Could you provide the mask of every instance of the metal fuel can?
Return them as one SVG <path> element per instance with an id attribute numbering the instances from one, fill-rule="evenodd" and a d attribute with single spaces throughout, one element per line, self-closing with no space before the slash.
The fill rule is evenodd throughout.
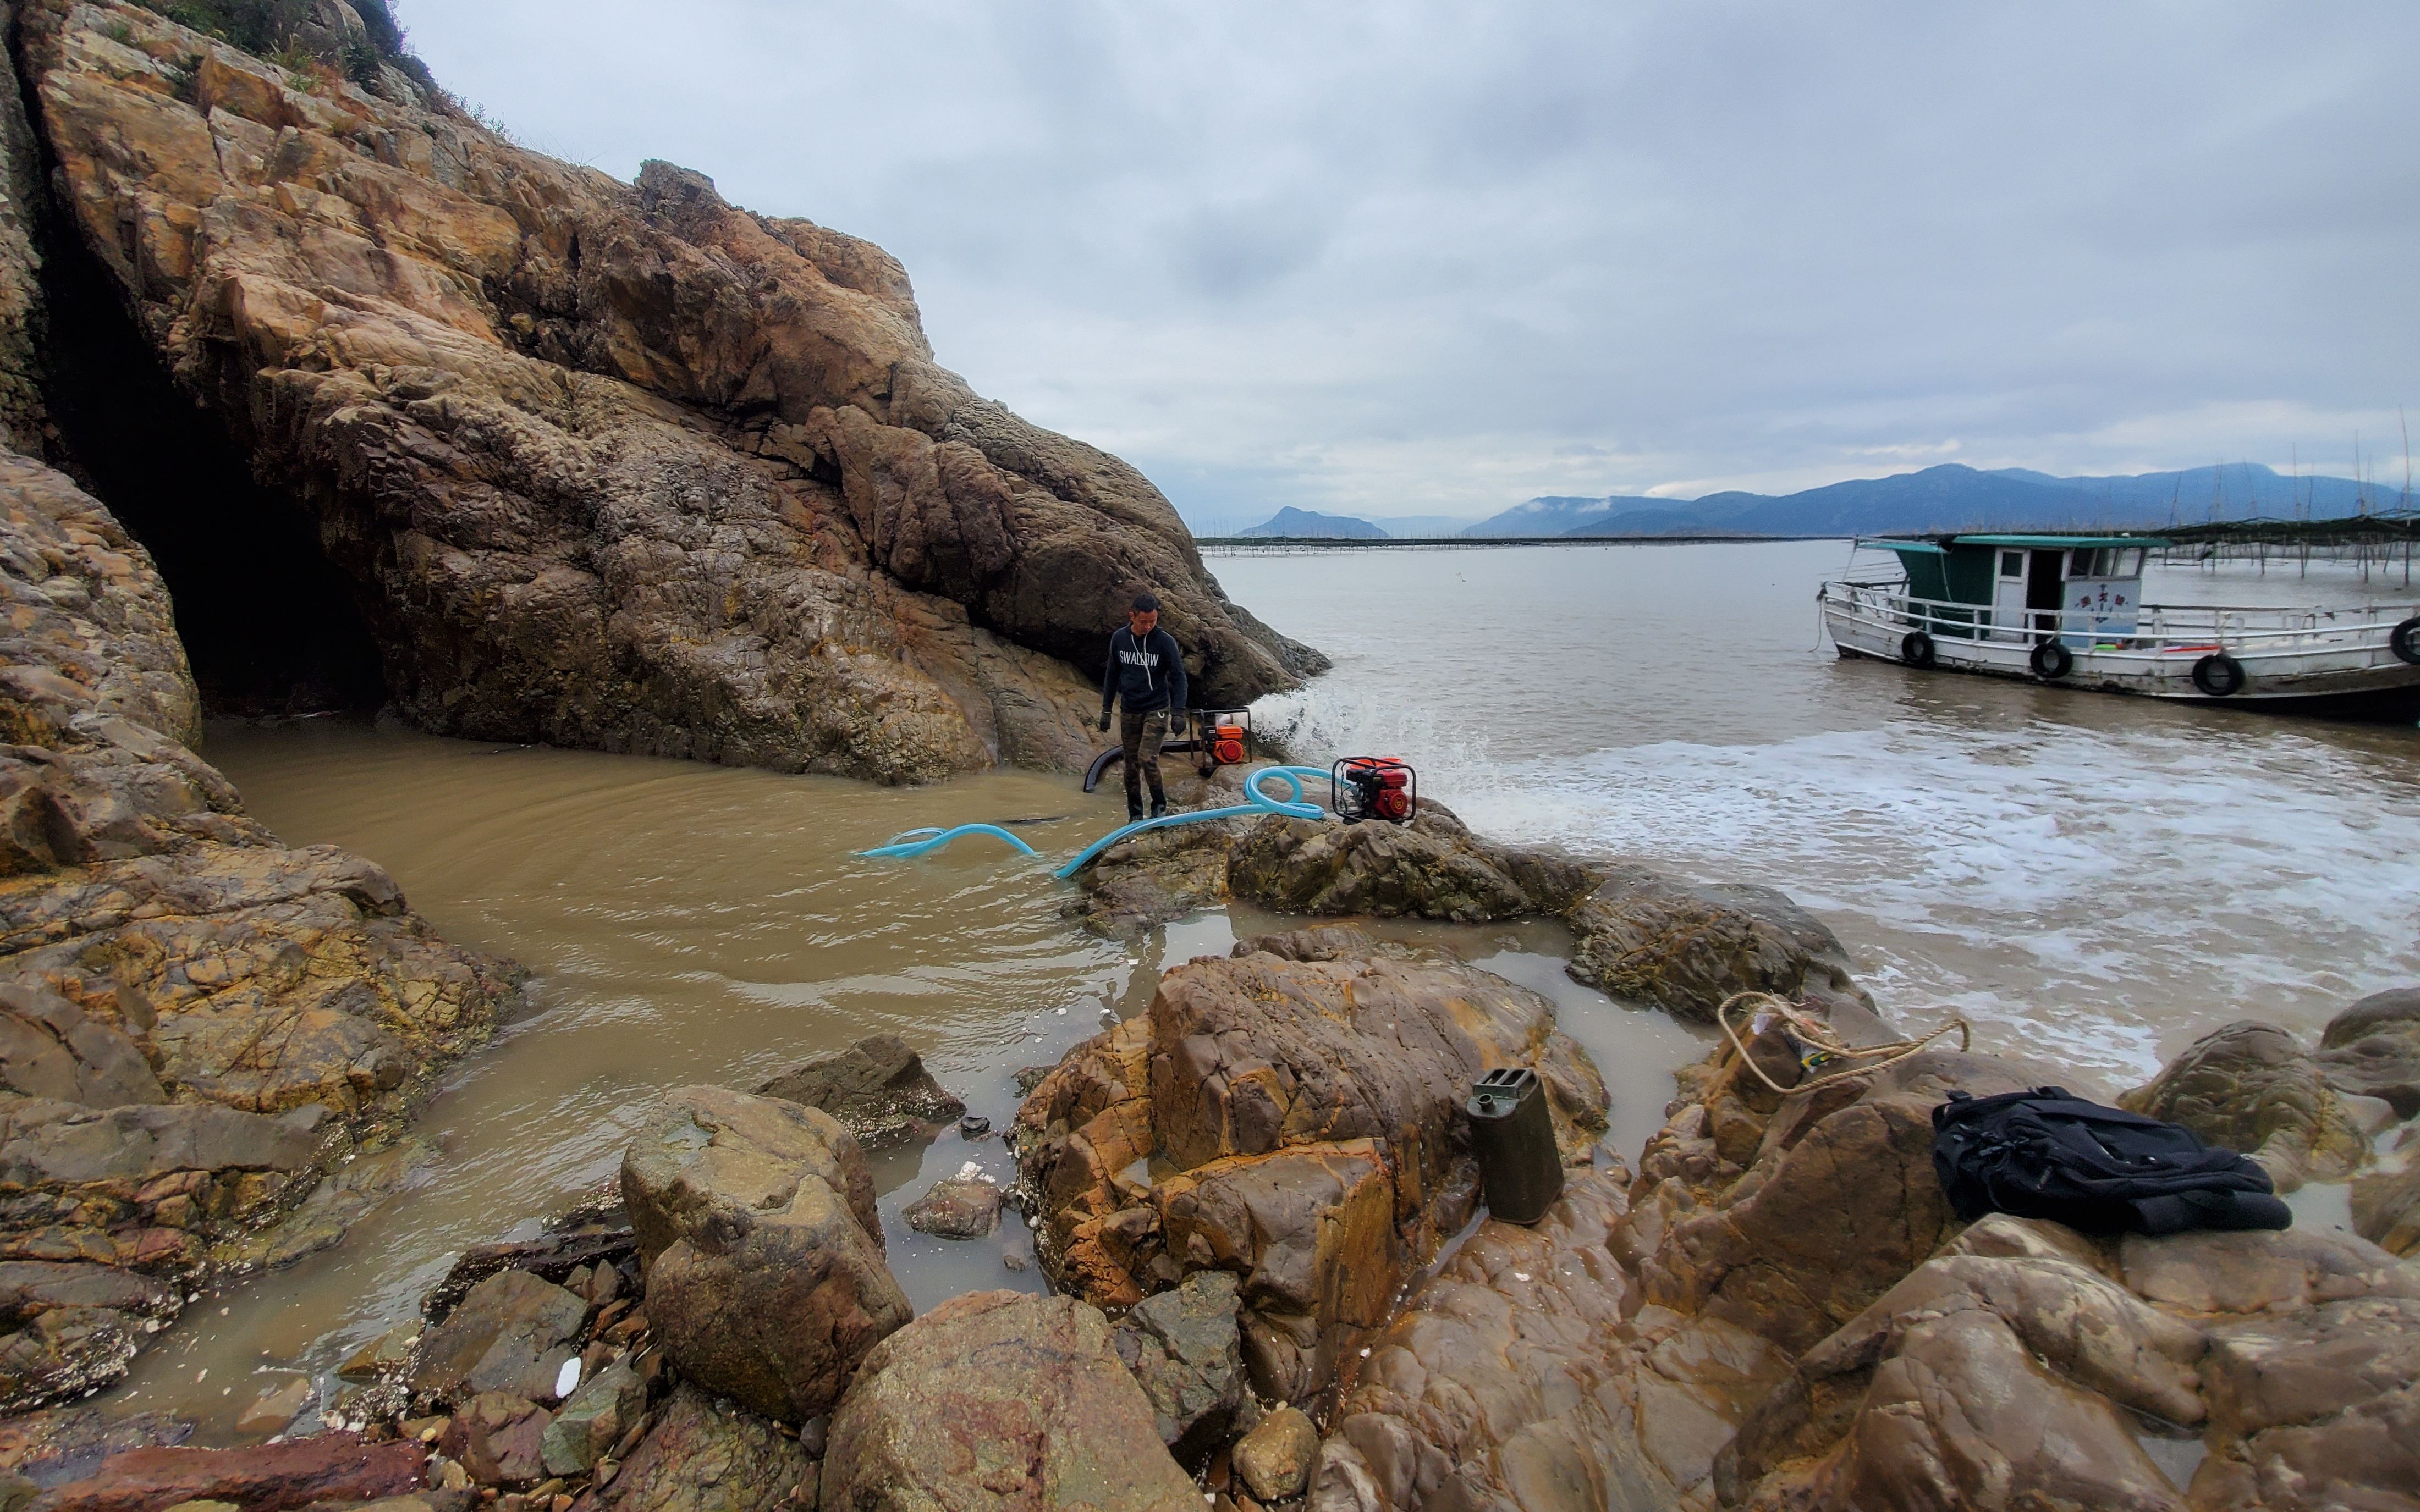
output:
<path id="1" fill-rule="evenodd" d="M 1526 1068 L 1506 1068 L 1488 1072 L 1474 1084 L 1466 1107 L 1470 1123 L 1473 1149 L 1481 1169 L 1484 1201 L 1492 1216 L 1523 1225 L 1536 1223 L 1562 1192 L 1563 1173 L 1544 1086 L 1536 1072 Z"/>

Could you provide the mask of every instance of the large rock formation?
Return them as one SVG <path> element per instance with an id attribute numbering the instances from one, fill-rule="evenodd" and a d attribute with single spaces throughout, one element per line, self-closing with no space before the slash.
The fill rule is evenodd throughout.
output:
<path id="1" fill-rule="evenodd" d="M 1382 950 L 1356 931 L 1331 929 L 1242 945 L 1233 959 L 1200 959 L 1166 974 L 1149 1011 L 1073 1052 L 1028 1098 L 1016 1118 L 1020 1160 L 1042 1206 L 1041 1254 L 1062 1285 L 1105 1306 L 1127 1305 L 1200 1270 L 1228 1270 L 1241 1280 L 1245 1351 L 1259 1390 L 1277 1399 L 1308 1399 L 1333 1380 L 1338 1361 L 1389 1315 L 1398 1288 L 1467 1216 L 1478 1196 L 1461 1103 L 1476 1076 L 1501 1066 L 1533 1066 L 1544 1080 L 1566 1159 L 1585 1165 L 1605 1120 L 1606 1091 L 1583 1051 L 1555 1028 L 1552 1006 L 1540 995 L 1450 960 Z"/>
<path id="2" fill-rule="evenodd" d="M 205 1269 L 259 1255 L 246 1230 L 299 1200 L 333 1159 L 386 1142 L 445 1063 L 485 1040 L 512 987 L 500 965 L 440 942 L 375 864 L 328 845 L 288 850 L 248 816 L 225 777 L 192 752 L 200 707 L 156 569 L 114 517 L 60 473 L 3 453 L 0 459 L 0 1260 L 11 1273 L 0 1309 L 0 1408 L 66 1394 L 113 1378 Z"/>
<path id="3" fill-rule="evenodd" d="M 290 70 L 132 4 L 29 0 L 20 7 L 18 62 L 54 174 L 56 211 L 184 398 L 209 411 L 272 496 L 304 509 L 379 650 L 388 697 L 427 730 L 920 781 L 1001 760 L 1061 765 L 1090 754 L 1091 677 L 1126 594 L 1147 585 L 1160 595 L 1207 702 L 1240 704 L 1322 663 L 1225 601 L 1166 499 L 1117 458 L 1025 424 L 935 364 L 904 270 L 879 249 L 805 221 L 758 217 L 725 204 L 704 176 L 650 162 L 633 186 L 524 150 L 478 126 L 390 68 L 349 79 L 334 67 Z"/>
<path id="4" fill-rule="evenodd" d="M 795 1423 L 822 1413 L 840 1396 L 868 1350 L 911 1317 L 911 1308 L 887 1267 L 871 1177 L 856 1140 L 829 1115 L 798 1103 L 705 1087 L 675 1088 L 634 1138 L 624 1162 L 621 1187 L 645 1269 L 647 1313 L 668 1360 L 688 1379 L 773 1418 Z"/>

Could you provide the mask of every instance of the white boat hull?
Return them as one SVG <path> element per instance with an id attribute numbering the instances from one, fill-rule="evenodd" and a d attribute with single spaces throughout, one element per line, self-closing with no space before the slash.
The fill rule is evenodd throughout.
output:
<path id="1" fill-rule="evenodd" d="M 2401 617 L 2392 610 L 2305 615 L 2309 625 L 2228 633 L 2224 627 L 2160 636 L 2125 637 L 2116 645 L 2092 643 L 2093 636 L 2059 636 L 1969 624 L 1945 625 L 1921 603 L 1828 584 L 1822 601 L 1825 627 L 1839 654 L 1903 663 L 1910 632 L 1923 629 L 1930 637 L 1932 668 L 2042 682 L 2032 663 L 2037 645 L 2055 638 L 2066 645 L 2073 663 L 2055 686 L 2198 702 L 2293 707 L 2306 704 L 2420 700 L 2420 668 L 2397 656 L 2390 639 Z M 2195 684 L 2194 671 L 2205 657 L 2221 653 L 2242 670 L 2241 690 L 2217 696 Z"/>

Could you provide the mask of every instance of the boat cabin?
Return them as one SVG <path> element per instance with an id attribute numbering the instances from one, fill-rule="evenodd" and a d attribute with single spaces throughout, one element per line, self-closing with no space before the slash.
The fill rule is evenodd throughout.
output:
<path id="1" fill-rule="evenodd" d="M 2084 647 L 2136 633 L 2146 552 L 2166 543 L 2145 537 L 2025 534 L 1962 534 L 1861 540 L 1856 545 L 1894 552 L 1905 572 L 1907 597 L 1929 604 L 1931 634 L 1963 639 L 2038 640 L 2053 634 L 2069 646 Z"/>

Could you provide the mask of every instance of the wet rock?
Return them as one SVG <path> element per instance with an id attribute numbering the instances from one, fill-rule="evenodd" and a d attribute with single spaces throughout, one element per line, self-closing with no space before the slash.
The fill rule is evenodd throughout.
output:
<path id="1" fill-rule="evenodd" d="M 1107 850 L 1075 878 L 1083 895 L 1065 909 L 1091 933 L 1112 937 L 1137 934 L 1228 900 L 1230 856 L 1244 828 L 1244 820 L 1204 822 L 1141 833 Z"/>
<path id="2" fill-rule="evenodd" d="M 546 1409 L 511 1391 L 486 1391 L 463 1403 L 437 1439 L 437 1450 L 464 1467 L 472 1479 L 484 1485 L 526 1484 L 539 1479 L 545 1473 L 542 1446 L 551 1420 Z"/>
<path id="3" fill-rule="evenodd" d="M 1476 836 L 1443 806 L 1424 800 L 1410 825 L 1373 823 L 1350 825 L 1274 816 L 1255 822 L 1235 844 L 1226 875 L 1233 895 L 1282 912 L 1319 915 L 1402 916 L 1467 922 L 1563 913 L 1590 894 L 1597 879 L 1587 868 L 1551 854 L 1499 846 Z"/>
<path id="4" fill-rule="evenodd" d="M 1618 998 L 1654 1004 L 1684 1017 L 1710 1022 L 1723 1002 L 1739 992 L 1769 992 L 1791 999 L 1809 995 L 1828 1007 L 1842 999 L 1870 1009 L 1872 1003 L 1854 983 L 1845 949 L 1828 929 L 1775 888 L 1745 885 L 1691 886 L 1638 866 L 1621 866 L 1566 915 L 1576 938 L 1570 975 Z"/>
<path id="5" fill-rule="evenodd" d="M 643 1263 L 651 1268 L 665 1248 L 703 1225 L 785 1205 L 808 1179 L 820 1181 L 838 1196 L 878 1248 L 880 1230 L 872 1179 L 858 1141 L 830 1116 L 790 1100 L 755 1096 L 706 1086 L 674 1088 L 636 1134 L 624 1161 L 621 1186 Z"/>
<path id="6" fill-rule="evenodd" d="M 279 1433 L 290 1426 L 311 1401 L 314 1394 L 312 1383 L 307 1378 L 297 1377 L 264 1392 L 237 1418 L 236 1427 L 240 1433 L 265 1435 Z"/>
<path id="7" fill-rule="evenodd" d="M 140 1448 L 111 1456 L 91 1476 L 47 1489 L 32 1504 L 33 1512 L 156 1512 L 181 1503 L 206 1500 L 234 1503 L 252 1512 L 283 1512 L 323 1501 L 361 1502 L 418 1492 L 427 1454 L 420 1444 L 397 1442 L 372 1444 L 349 1433 L 330 1433 L 243 1449 Z"/>
<path id="8" fill-rule="evenodd" d="M 1211 702 L 1243 703 L 1323 663 L 1226 602 L 1166 498 L 1124 462 L 1022 422 L 934 363 L 904 271 L 878 249 L 806 222 L 756 217 L 723 202 L 706 177 L 654 162 L 630 184 L 547 159 L 395 89 L 315 83 L 136 7 L 44 4 L 23 7 L 21 67 L 58 165 L 60 235 L 80 238 L 199 413 L 221 418 L 252 471 L 302 508 L 375 628 L 399 711 L 429 731 L 918 781 L 1010 760 L 1062 766 L 1084 760 L 1101 631 L 1138 585 L 1153 585 Z M 311 209 L 279 190 L 308 181 Z"/>
<path id="9" fill-rule="evenodd" d="M 1017 1118 L 1019 1161 L 1042 1201 L 1042 1257 L 1060 1284 L 1103 1305 L 1125 1306 L 1200 1270 L 1229 1270 L 1242 1277 L 1246 1358 L 1264 1394 L 1299 1398 L 1324 1386 L 1342 1352 L 1384 1319 L 1395 1288 L 1472 1210 L 1477 1180 L 1459 1107 L 1472 1079 L 1497 1065 L 1533 1065 L 1544 1080 L 1566 1158 L 1584 1156 L 1603 1126 L 1605 1092 L 1584 1053 L 1554 1028 L 1552 1006 L 1536 995 L 1458 963 L 1395 952 L 1304 962 L 1264 950 L 1230 959 L 1198 959 L 1165 975 L 1147 1016 L 1119 1025 L 1079 1049 L 1028 1098 Z"/>
<path id="10" fill-rule="evenodd" d="M 1282 1406 L 1265 1415 L 1233 1449 L 1233 1468 L 1254 1496 L 1264 1503 L 1293 1497 L 1302 1491 L 1319 1446 L 1319 1434 L 1308 1416 L 1291 1406 Z"/>
<path id="11" fill-rule="evenodd" d="M 821 1505 L 869 1512 L 933 1506 L 1187 1512 L 1202 1507 L 1202 1497 L 1161 1444 L 1150 1401 L 1114 1354 L 1108 1322 L 1097 1310 L 1075 1299 L 995 1291 L 954 1297 L 878 1345 L 831 1422 L 821 1484 Z"/>
<path id="12" fill-rule="evenodd" d="M 351 1383 L 367 1383 L 399 1373 L 410 1365 L 413 1351 L 426 1329 L 418 1320 L 396 1325 L 349 1356 L 337 1368 L 338 1379 Z"/>
<path id="13" fill-rule="evenodd" d="M 468 1248 L 424 1301 L 424 1315 L 441 1322 L 475 1284 L 505 1269 L 521 1270 L 576 1291 L 595 1305 L 602 1305 L 618 1293 L 620 1271 L 634 1264 L 639 1250 L 635 1231 L 625 1224 L 551 1233 L 534 1241 L 473 1245 Z M 568 1286 L 583 1271 L 590 1278 L 585 1288 Z M 602 1278 L 609 1273 L 617 1278 L 610 1283 Z"/>
<path id="14" fill-rule="evenodd" d="M 857 1142 L 829 1115 L 795 1103 L 706 1088 L 675 1088 L 634 1139 L 624 1164 L 622 1189 L 647 1268 L 646 1314 L 666 1357 L 686 1378 L 769 1416 L 794 1422 L 821 1413 L 839 1398 L 867 1350 L 913 1314 L 884 1261 L 871 1178 Z"/>
<path id="15" fill-rule="evenodd" d="M 73 1003 L 35 981 L 0 982 L 0 1085 L 26 1097 L 102 1107 L 166 1102 L 165 1094 L 133 1040 L 114 1026 L 93 1020 Z"/>
<path id="16" fill-rule="evenodd" d="M 1951 1254 L 1928 1263 L 1801 1360 L 1792 1380 L 1758 1407 L 1721 1460 L 1716 1478 L 1727 1504 L 1862 1507 L 1890 1497 L 1933 1506 L 2059 1504 L 2177 1508 L 2181 1499 L 2140 1445 L 2131 1411 L 2182 1427 L 2204 1417 L 2195 1367 L 2207 1345 L 2201 1329 L 2154 1309 L 2104 1274 L 2063 1258 Z M 1792 1470 L 1767 1478 L 1785 1460 Z"/>
<path id="17" fill-rule="evenodd" d="M 2420 988 L 2405 988 L 2373 995 L 2358 1001 L 2333 1018 L 2321 1035 L 2321 1049 L 2313 1058 L 2328 1084 L 2343 1094 L 2378 1098 L 2390 1103 L 2399 1119 L 2420 1118 Z"/>
<path id="18" fill-rule="evenodd" d="M 646 1386 L 626 1362 L 616 1361 L 588 1379 L 566 1400 L 543 1432 L 540 1448 L 545 1469 L 553 1475 L 571 1476 L 590 1471 L 635 1422 L 645 1406 Z"/>
<path id="19" fill-rule="evenodd" d="M 2420 1164 L 2397 1173 L 2367 1175 L 2353 1180 L 2351 1196 L 2355 1232 L 2396 1255 L 2409 1257 L 2420 1252 Z"/>
<path id="20" fill-rule="evenodd" d="M 507 1269 L 479 1283 L 425 1340 L 410 1379 L 413 1392 L 441 1398 L 502 1392 L 532 1400 L 551 1397 L 562 1363 L 577 1354 L 572 1345 L 588 1311 L 584 1300 L 527 1272 Z"/>
<path id="21" fill-rule="evenodd" d="M 2420 1297 L 2420 1270 L 2398 1262 L 2373 1243 L 2336 1230 L 2300 1227 L 2281 1232 L 2192 1232 L 2158 1238 L 2126 1235 L 2118 1244 L 2118 1274 L 2132 1291 L 2171 1311 L 2190 1316 L 2299 1308 L 2366 1296 Z"/>
<path id="22" fill-rule="evenodd" d="M 582 1512 L 768 1512 L 777 1507 L 814 1507 L 818 1466 L 804 1445 L 770 1422 L 716 1400 L 711 1395 L 685 1382 L 674 1390 L 646 1434 L 607 1485 L 582 1497 L 576 1504 Z"/>
<path id="23" fill-rule="evenodd" d="M 2368 1137 L 2340 1095 L 2289 1034 L 2273 1026 L 2244 1020 L 2204 1035 L 2162 1071 L 2150 1084 L 2121 1095 L 2119 1106 L 2184 1125 L 2209 1142 L 2248 1153 L 2267 1167 L 2280 1191 L 2289 1191 L 2309 1180 L 2340 1180 L 2359 1166 L 2368 1156 Z"/>
<path id="24" fill-rule="evenodd" d="M 969 1162 L 956 1176 L 937 1181 L 925 1194 L 902 1211 L 902 1220 L 920 1232 L 949 1239 L 972 1239 L 989 1234 L 998 1225 L 1001 1196 L 998 1183 Z"/>
<path id="25" fill-rule="evenodd" d="M 244 1234 L 213 1247 L 213 1263 L 231 1271 L 278 1267 L 337 1243 L 353 1224 L 406 1186 L 414 1173 L 436 1160 L 440 1152 L 434 1140 L 409 1137 L 381 1150 L 365 1154 L 336 1166 L 318 1182 L 302 1203 L 272 1227 Z"/>
<path id="26" fill-rule="evenodd" d="M 2263 1315 L 2214 1328 L 2203 1372 L 2211 1418 L 2211 1453 L 2195 1475 L 2191 1489 L 2195 1508 L 2411 1507 L 2420 1502 L 2420 1299 L 2365 1297 Z"/>
<path id="27" fill-rule="evenodd" d="M 755 1093 L 815 1108 L 836 1119 L 866 1149 L 876 1149 L 929 1135 L 966 1112 L 964 1103 L 942 1089 L 904 1040 L 892 1034 L 864 1038 L 844 1050 L 814 1057 L 764 1082 Z"/>
<path id="28" fill-rule="evenodd" d="M 173 1319 L 180 1309 L 181 1297 L 175 1286 L 109 1265 L 31 1261 L 0 1262 L 0 1402 L 22 1403 L 59 1396 L 118 1378 L 150 1325 Z"/>
<path id="29" fill-rule="evenodd" d="M 1225 1271 L 1205 1271 L 1187 1277 L 1179 1287 L 1143 1299 L 1120 1320 L 1114 1335 L 1115 1350 L 1149 1397 L 1160 1438 L 1181 1462 L 1195 1463 L 1232 1438 L 1244 1412 L 1249 1391 L 1239 1343 L 1237 1278 Z"/>

